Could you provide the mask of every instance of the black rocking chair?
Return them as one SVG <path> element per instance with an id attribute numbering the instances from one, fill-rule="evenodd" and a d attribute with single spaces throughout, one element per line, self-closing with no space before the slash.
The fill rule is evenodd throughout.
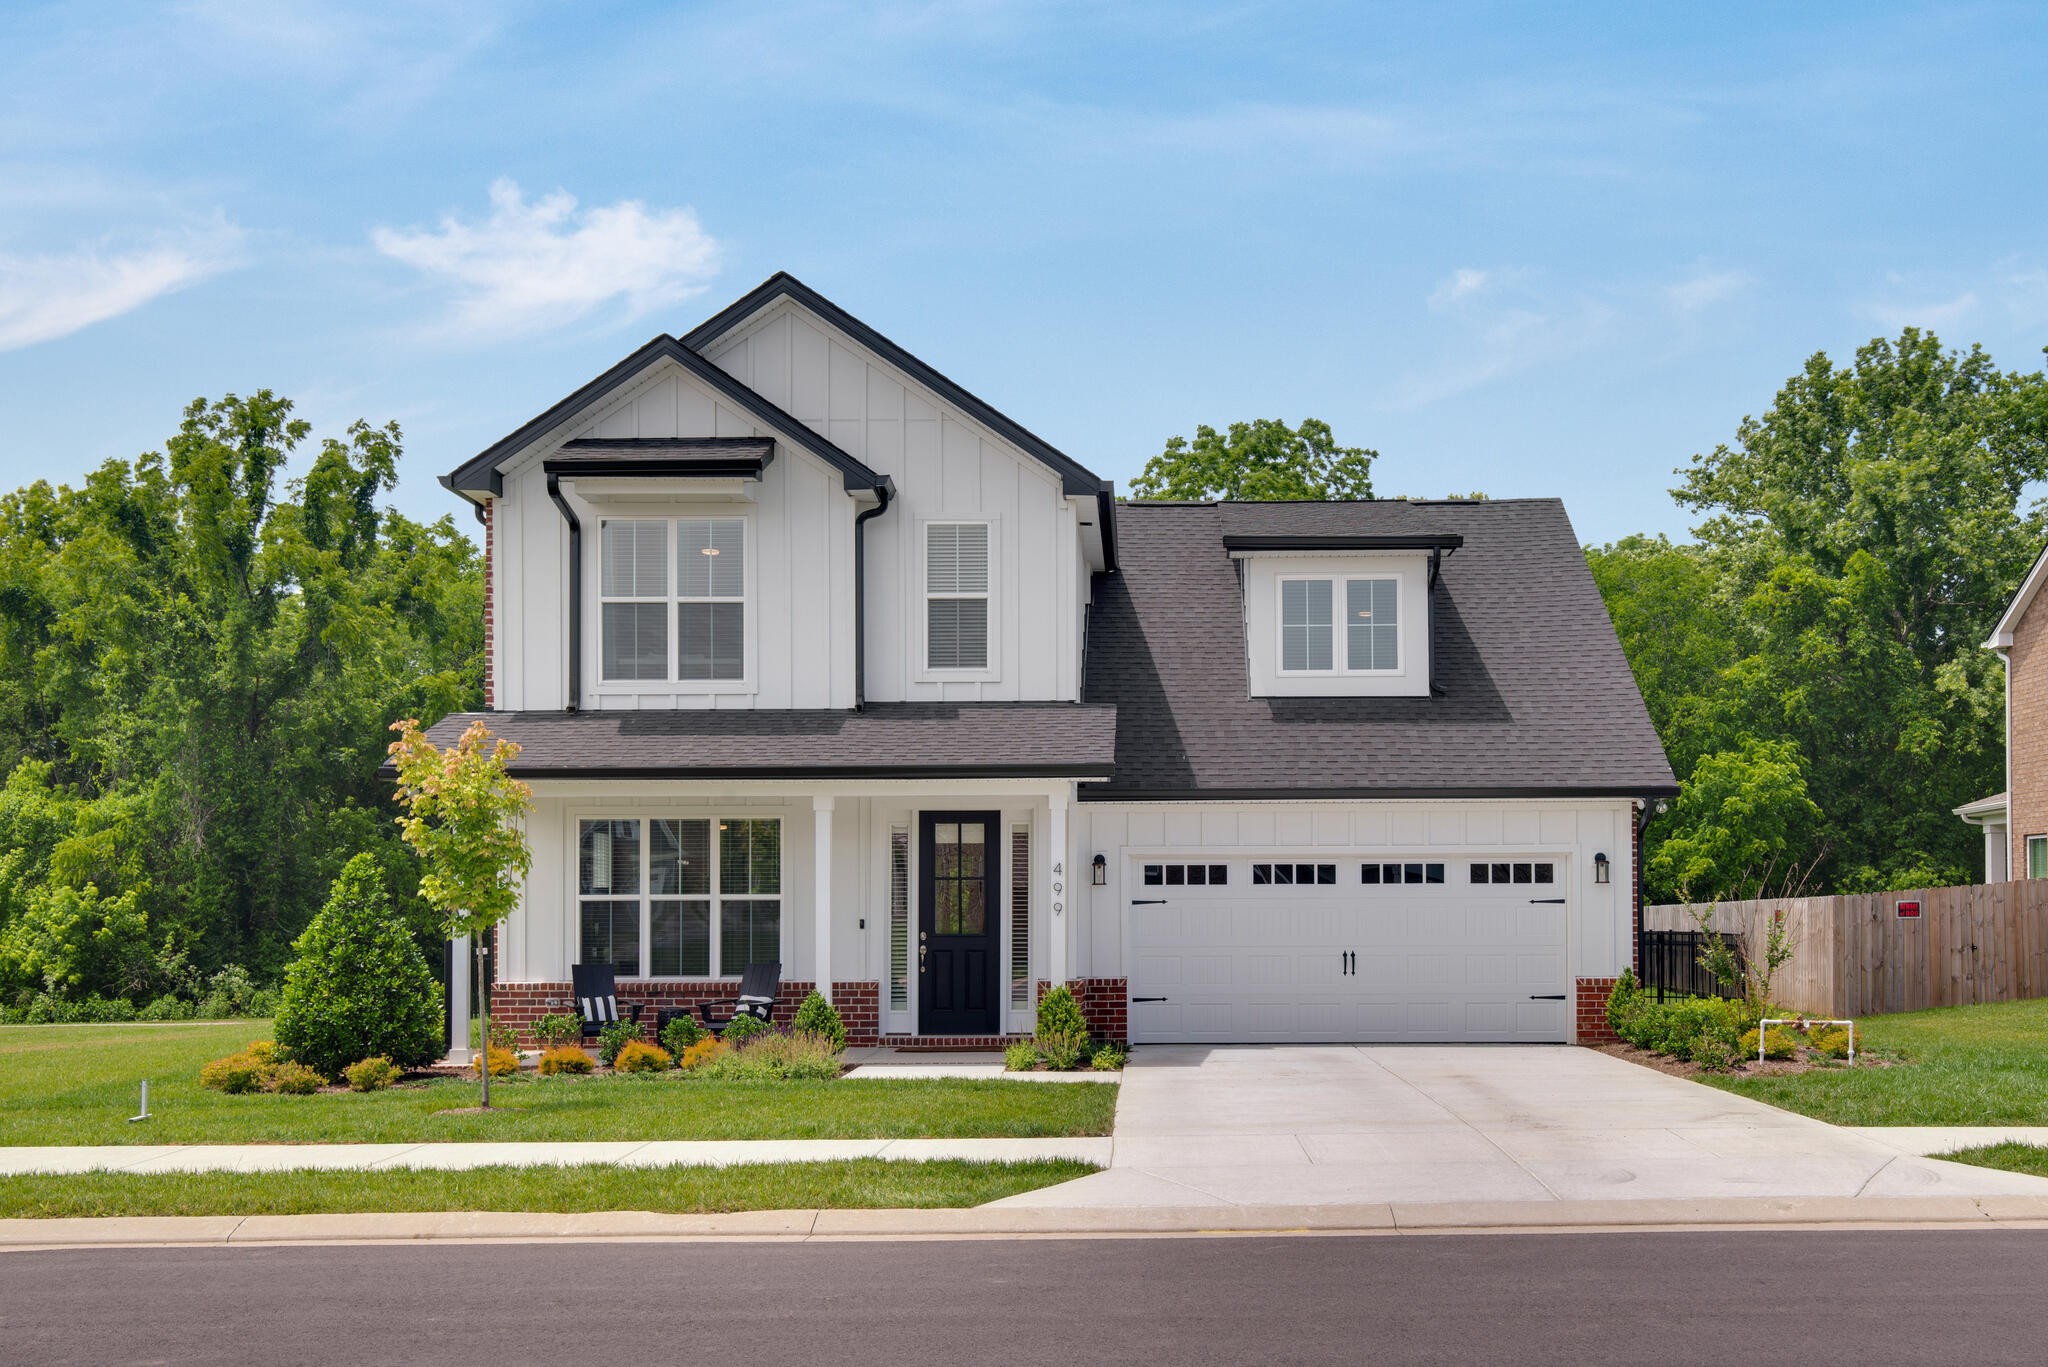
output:
<path id="1" fill-rule="evenodd" d="M 621 1008 L 617 996 L 615 972 L 611 966 L 600 964 L 578 964 L 572 966 L 572 983 L 581 1019 L 581 1039 L 588 1040 L 596 1038 L 606 1026 L 621 1020 Z M 629 1002 L 625 1007 L 627 1021 L 637 1025 L 643 1010 L 643 1003 Z"/>
<path id="2" fill-rule="evenodd" d="M 702 1003 L 699 1008 L 705 1025 L 713 1034 L 721 1034 L 740 1016 L 750 1016 L 766 1024 L 771 1022 L 774 1003 L 779 989 L 781 966 L 780 962 L 753 963 L 744 970 L 738 997 Z M 732 1008 L 728 1011 L 715 1012 L 715 1008 Z"/>

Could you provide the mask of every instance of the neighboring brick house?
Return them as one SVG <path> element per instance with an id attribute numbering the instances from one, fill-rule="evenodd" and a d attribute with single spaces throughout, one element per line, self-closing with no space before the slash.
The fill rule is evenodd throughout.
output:
<path id="1" fill-rule="evenodd" d="M 1676 786 L 1563 507 L 1554 500 L 1119 505 L 1108 483 L 813 291 L 779 275 L 688 334 L 659 337 L 450 474 L 445 485 L 483 511 L 489 570 L 487 711 L 434 726 L 444 744 L 476 718 L 523 748 L 512 769 L 534 786 L 532 873 L 498 938 L 496 1006 L 515 1025 L 567 1005 L 573 964 L 611 964 L 624 997 L 661 1008 L 729 996 L 743 966 L 782 965 L 782 1011 L 813 983 L 841 1007 L 854 1040 L 990 1041 L 1029 1030 L 1044 986 L 1070 984 L 1097 1034 L 1140 1041 L 1567 1040 L 1586 1036 L 1608 984 L 1632 959 L 1637 814 Z"/>
<path id="2" fill-rule="evenodd" d="M 2004 881 L 2007 877 L 2048 878 L 2048 607 L 2036 602 L 2048 576 L 2048 550 L 2038 557 L 1985 646 L 2000 653 L 2006 665 L 2006 791 L 1956 809 L 1956 814 L 1985 831 L 1986 881 Z"/>

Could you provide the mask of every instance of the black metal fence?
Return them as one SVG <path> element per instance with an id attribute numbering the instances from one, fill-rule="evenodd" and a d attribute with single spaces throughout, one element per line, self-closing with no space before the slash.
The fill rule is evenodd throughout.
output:
<path id="1" fill-rule="evenodd" d="M 1670 997 L 1697 996 L 1738 997 L 1740 992 L 1719 983 L 1700 962 L 1701 953 L 1707 946 L 1710 933 L 1694 930 L 1645 930 L 1641 934 L 1640 945 L 1643 989 L 1654 992 L 1659 1003 Z M 1742 962 L 1740 936 L 1723 932 L 1719 937 L 1735 953 L 1738 964 Z"/>

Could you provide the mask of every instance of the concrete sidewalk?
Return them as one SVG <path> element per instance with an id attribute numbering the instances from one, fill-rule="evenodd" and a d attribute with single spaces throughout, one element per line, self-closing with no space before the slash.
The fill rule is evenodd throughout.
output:
<path id="1" fill-rule="evenodd" d="M 1110 1138 L 1025 1139 L 1007 1138 L 936 1139 L 455 1143 L 0 1147 L 0 1175 L 102 1171 L 149 1172 L 436 1169 L 457 1170 L 493 1165 L 719 1166 L 873 1158 L 900 1160 L 1038 1161 L 1067 1159 L 1107 1166 L 1113 1149 Z"/>

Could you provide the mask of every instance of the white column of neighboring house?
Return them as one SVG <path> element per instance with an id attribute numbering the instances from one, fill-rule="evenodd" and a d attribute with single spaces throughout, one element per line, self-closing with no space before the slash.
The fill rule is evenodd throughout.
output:
<path id="1" fill-rule="evenodd" d="M 470 939 L 466 936 L 455 939 L 450 957 L 449 982 L 450 1020 L 448 1060 L 458 1066 L 466 1066 L 470 1061 L 470 1003 L 471 979 L 474 972 Z"/>
<path id="2" fill-rule="evenodd" d="M 1068 979 L 1068 933 L 1070 917 L 1065 913 L 1071 901 L 1072 871 L 1069 866 L 1068 835 L 1068 796 L 1063 792 L 1055 792 L 1049 796 L 1049 828 L 1047 846 L 1049 865 L 1047 879 L 1051 915 L 1048 919 L 1047 979 L 1053 986 L 1064 984 Z"/>
<path id="3" fill-rule="evenodd" d="M 817 990 L 829 1001 L 832 995 L 832 846 L 835 797 L 815 796 L 813 800 L 814 822 L 814 921 Z"/>

